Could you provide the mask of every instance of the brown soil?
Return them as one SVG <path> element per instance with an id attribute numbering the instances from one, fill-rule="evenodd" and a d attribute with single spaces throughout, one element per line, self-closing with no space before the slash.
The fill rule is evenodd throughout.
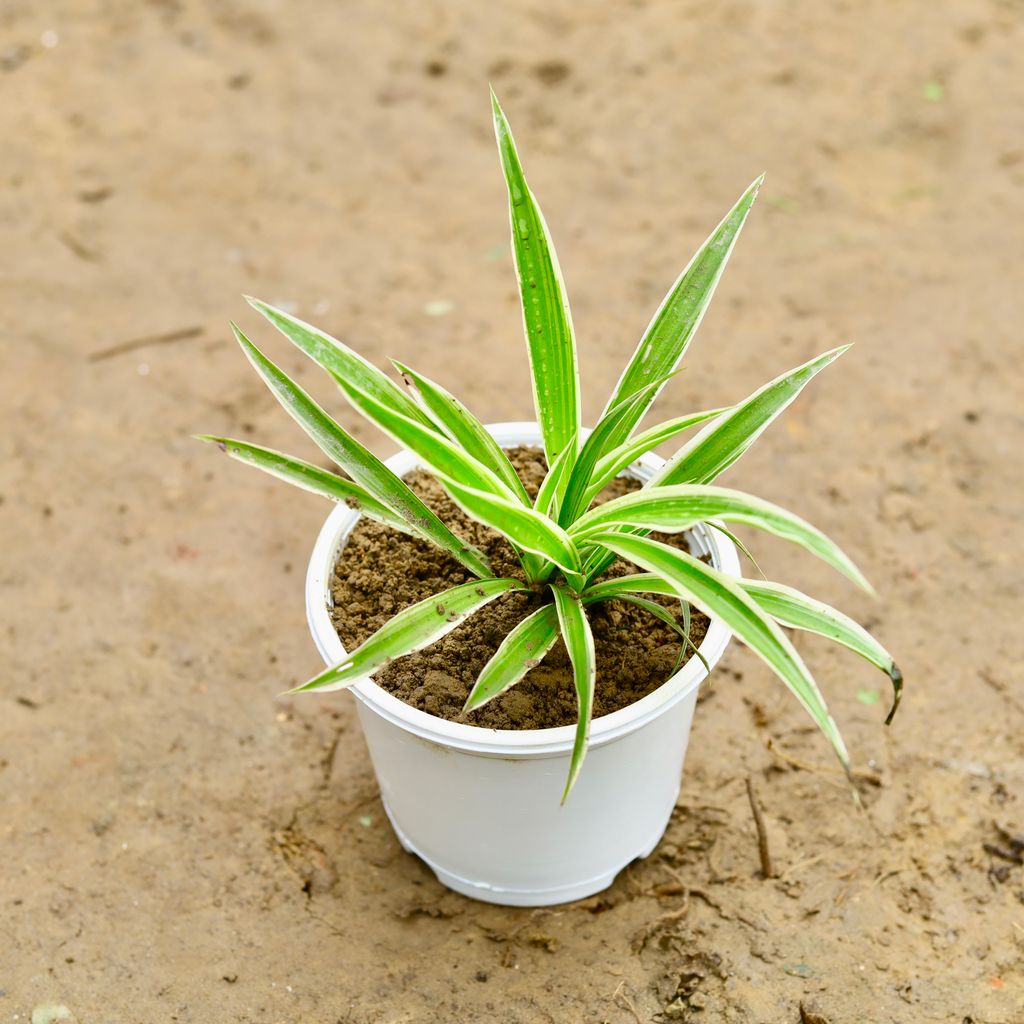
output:
<path id="1" fill-rule="evenodd" d="M 1024 10 L 1011 0 L 578 4 L 562 0 L 393 4 L 297 0 L 5 0 L 0 11 L 0 339 L 3 384 L 0 417 L 0 1020 L 25 1024 L 38 1004 L 61 1002 L 84 1024 L 438 1024 L 482 1020 L 499 1024 L 800 1024 L 802 1009 L 834 1024 L 1017 1024 L 1024 1019 L 1024 869 L 1012 840 L 1024 833 L 1024 632 L 1021 628 L 1024 262 Z M 819 734 L 773 675 L 737 644 L 729 646 L 695 718 L 678 808 L 654 855 L 627 868 L 604 897 L 539 913 L 490 907 L 448 893 L 398 843 L 385 818 L 350 694 L 279 698 L 321 667 L 304 622 L 303 570 L 327 506 L 188 439 L 197 430 L 240 436 L 317 457 L 241 356 L 225 322 L 231 316 L 381 456 L 395 449 L 343 407 L 334 387 L 235 296 L 285 302 L 385 367 L 391 354 L 438 379 L 487 421 L 533 418 L 486 84 L 500 93 L 558 246 L 580 343 L 585 422 L 592 424 L 635 342 L 678 270 L 755 174 L 769 177 L 685 365 L 655 407 L 662 418 L 739 398 L 788 367 L 845 340 L 855 347 L 822 375 L 722 481 L 788 505 L 851 549 L 882 597 L 872 602 L 800 552 L 746 533 L 765 572 L 838 605 L 872 628 L 897 656 L 909 683 L 903 708 L 884 729 L 886 678 L 828 643 L 796 637 L 847 739 L 864 792 L 857 812 Z M 756 784 L 777 877 L 763 880 L 745 780 Z"/>
<path id="2" fill-rule="evenodd" d="M 536 593 L 507 595 L 481 608 L 448 635 L 426 649 L 388 664 L 373 677 L 379 685 L 413 706 L 440 717 L 494 729 L 535 729 L 574 724 L 577 715 L 571 663 L 561 640 L 518 684 L 473 713 L 462 714 L 463 705 L 480 671 L 512 628 L 535 609 L 552 599 L 546 587 Z M 350 651 L 403 608 L 471 578 L 458 563 L 435 547 L 363 518 L 353 531 L 334 572 L 332 621 Z M 594 637 L 597 671 L 593 717 L 615 712 L 652 692 L 692 656 L 690 647 L 681 652 L 680 635 L 648 612 L 622 600 L 592 605 L 587 611 Z M 420 471 L 408 476 L 410 485 L 451 529 L 485 553 L 496 575 L 524 578 L 514 551 L 496 532 L 472 521 L 452 502 L 433 478 Z M 518 447 L 508 453 L 533 498 L 547 467 L 540 449 Z M 597 503 L 638 488 L 637 482 L 622 477 L 598 496 Z M 707 618 L 696 609 L 691 616 L 690 641 L 699 646 L 707 628 Z M 609 578 L 640 570 L 620 559 L 608 571 Z M 651 596 L 676 614 L 679 602 Z M 659 539 L 685 544 L 684 535 Z"/>

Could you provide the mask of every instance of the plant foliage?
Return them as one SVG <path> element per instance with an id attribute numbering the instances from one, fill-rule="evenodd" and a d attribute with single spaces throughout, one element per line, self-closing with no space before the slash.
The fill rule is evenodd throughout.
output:
<path id="1" fill-rule="evenodd" d="M 513 257 L 518 277 L 536 413 L 550 470 L 532 502 L 506 454 L 467 407 L 432 379 L 395 362 L 407 390 L 343 343 L 281 310 L 250 298 L 251 305 L 332 378 L 353 408 L 417 458 L 467 515 L 504 535 L 521 558 L 522 579 L 496 579 L 483 554 L 454 534 L 415 494 L 235 327 L 238 344 L 280 403 L 346 476 L 247 442 L 203 435 L 233 457 L 300 487 L 350 505 L 369 517 L 439 546 L 478 578 L 403 610 L 354 651 L 294 692 L 339 689 L 367 676 L 386 662 L 435 642 L 475 610 L 511 591 L 534 587 L 551 598 L 512 630 L 480 673 L 465 706 L 474 711 L 520 680 L 562 636 L 573 667 L 579 714 L 565 796 L 578 776 L 586 752 L 595 688 L 594 643 L 585 609 L 601 600 L 629 600 L 675 625 L 676 617 L 644 595 L 669 595 L 681 601 L 687 650 L 690 604 L 722 623 L 772 669 L 806 709 L 848 770 L 848 753 L 817 684 L 781 627 L 805 630 L 836 640 L 889 675 L 895 692 L 890 719 L 901 697 L 902 678 L 892 658 L 864 629 L 840 612 L 787 586 L 737 579 L 649 535 L 685 531 L 708 521 L 742 524 L 780 536 L 814 554 L 869 592 L 869 583 L 839 547 L 814 527 L 776 505 L 714 483 L 752 444 L 816 374 L 846 350 L 838 347 L 781 375 L 733 406 L 680 416 L 638 432 L 639 424 L 687 352 L 758 192 L 762 177 L 747 189 L 676 280 L 641 339 L 592 432 L 581 430 L 578 357 L 567 295 L 551 237 L 537 201 L 527 184 L 507 120 L 492 93 L 494 125 L 508 193 Z M 605 485 L 647 452 L 696 426 L 702 427 L 640 490 L 595 507 L 592 500 Z M 644 571 L 612 579 L 600 578 L 617 557 Z"/>

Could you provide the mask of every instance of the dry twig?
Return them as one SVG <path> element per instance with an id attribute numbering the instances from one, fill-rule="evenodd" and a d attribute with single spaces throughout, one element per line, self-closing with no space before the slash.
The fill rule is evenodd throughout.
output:
<path id="1" fill-rule="evenodd" d="M 770 852 L 767 832 L 761 809 L 756 794 L 752 777 L 748 775 L 746 779 L 746 789 L 757 832 L 758 846 L 762 876 L 765 880 L 774 877 L 774 872 Z"/>
<path id="2" fill-rule="evenodd" d="M 149 346 L 167 344 L 190 339 L 200 336 L 205 329 L 201 326 L 196 325 L 160 334 L 142 336 L 92 352 L 87 356 L 88 362 L 99 362 Z"/>

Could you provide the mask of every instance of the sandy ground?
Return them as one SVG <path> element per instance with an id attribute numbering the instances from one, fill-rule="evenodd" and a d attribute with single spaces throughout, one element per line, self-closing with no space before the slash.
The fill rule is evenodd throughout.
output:
<path id="1" fill-rule="evenodd" d="M 25 1021 L 44 1004 L 63 1004 L 81 1022 L 188 1022 L 782 1022 L 811 1022 L 1024 1022 L 1024 871 L 1008 840 L 1024 831 L 1024 690 L 1021 679 L 1022 261 L 1024 254 L 1024 9 L 1008 0 L 908 3 L 405 4 L 207 1 L 6 2 L 0 9 L 0 318 L 3 346 L 0 607 L 0 1021 Z M 625 871 L 605 899 L 537 913 L 488 907 L 445 892 L 389 831 L 348 696 L 283 701 L 274 695 L 319 668 L 302 610 L 302 570 L 326 505 L 226 461 L 188 439 L 194 431 L 234 432 L 304 453 L 309 450 L 228 339 L 233 316 L 324 397 L 332 392 L 243 305 L 241 292 L 288 304 L 380 362 L 393 353 L 462 391 L 485 419 L 525 418 L 530 412 L 503 197 L 487 107 L 486 81 L 499 89 L 556 238 L 574 303 L 590 417 L 681 264 L 752 178 L 767 169 L 768 182 L 687 365 L 658 407 L 665 416 L 741 397 L 776 373 L 844 340 L 857 346 L 822 377 L 727 481 L 792 506 L 850 547 L 882 593 L 871 603 L 805 556 L 759 540 L 764 568 L 858 614 L 899 655 L 909 695 L 893 729 L 883 730 L 884 678 L 822 642 L 802 641 L 864 774 L 866 812 L 856 813 L 823 744 L 794 703 L 749 654 L 732 647 L 696 722 L 679 809 L 657 854 Z M 754 776 L 780 877 L 762 881 L 743 781 Z"/>

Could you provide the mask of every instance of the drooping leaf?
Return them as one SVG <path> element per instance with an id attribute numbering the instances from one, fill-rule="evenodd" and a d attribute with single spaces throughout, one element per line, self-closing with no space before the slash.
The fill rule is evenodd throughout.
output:
<path id="1" fill-rule="evenodd" d="M 519 283 L 525 333 L 529 355 L 536 410 L 549 466 L 553 465 L 564 448 L 577 448 L 580 422 L 579 377 L 573 327 L 564 284 L 552 241 L 540 208 L 526 182 L 508 123 L 492 90 L 492 104 L 496 137 L 509 196 L 512 245 Z"/>
<path id="2" fill-rule="evenodd" d="M 754 181 L 694 256 L 676 281 L 654 316 L 623 373 L 606 407 L 611 409 L 626 397 L 674 371 L 685 353 L 706 311 L 719 280 L 763 180 L 763 175 Z M 609 451 L 627 438 L 657 396 L 655 390 L 621 423 L 611 440 Z"/>
<path id="3" fill-rule="evenodd" d="M 450 554 L 478 577 L 493 576 L 483 554 L 452 533 L 401 479 L 327 415 L 303 389 L 253 345 L 236 325 L 232 325 L 236 337 L 247 357 L 283 407 L 321 449 L 375 498 L 402 518 L 417 532 Z"/>
<path id="4" fill-rule="evenodd" d="M 318 466 L 268 448 L 235 439 L 206 435 L 197 435 L 198 440 L 214 443 L 231 457 L 243 463 L 261 469 L 269 474 L 308 491 L 348 505 L 355 510 L 392 528 L 418 537 L 422 535 L 405 520 L 375 498 L 363 487 Z"/>
<path id="5" fill-rule="evenodd" d="M 738 536 L 728 529 L 720 522 L 716 522 L 714 525 L 715 530 L 723 535 L 735 545 L 742 555 L 746 557 L 751 564 L 758 575 L 765 579 L 767 578 L 763 571 L 746 544 Z"/>
<path id="6" fill-rule="evenodd" d="M 738 491 L 712 485 L 680 484 L 642 489 L 609 501 L 589 511 L 570 528 L 569 534 L 579 546 L 585 544 L 597 534 L 619 525 L 671 533 L 684 531 L 703 521 L 718 518 L 742 523 L 773 534 L 798 545 L 822 559 L 870 593 L 871 586 L 845 553 L 823 533 L 805 521 L 774 504 Z"/>
<path id="7" fill-rule="evenodd" d="M 847 345 L 833 349 L 782 375 L 765 385 L 709 423 L 656 473 L 647 486 L 687 483 L 709 483 L 741 457 L 774 419 L 792 402 L 811 379 L 851 346 Z"/>
<path id="8" fill-rule="evenodd" d="M 541 607 L 526 617 L 509 632 L 495 653 L 485 665 L 477 679 L 465 705 L 464 711 L 476 710 L 520 680 L 539 663 L 558 639 L 559 633 L 557 613 L 554 604 L 548 604 Z"/>
<path id="9" fill-rule="evenodd" d="M 429 426 L 430 421 L 396 383 L 369 361 L 340 341 L 286 312 L 247 295 L 246 300 L 275 327 L 315 362 L 332 375 L 339 384 L 345 382 L 366 392 L 410 418 Z"/>
<path id="10" fill-rule="evenodd" d="M 680 597 L 691 602 L 710 616 L 719 620 L 742 642 L 758 655 L 782 680 L 801 703 L 829 741 L 844 767 L 849 771 L 849 758 L 839 730 L 829 714 L 823 696 L 796 650 L 777 624 L 734 579 L 684 552 L 648 538 L 614 533 L 602 533 L 593 538 L 620 556 L 658 575 L 671 584 Z"/>
<path id="11" fill-rule="evenodd" d="M 794 589 L 777 583 L 748 580 L 743 580 L 740 585 L 762 608 L 778 622 L 789 627 L 812 632 L 835 641 L 851 650 L 888 675 L 893 685 L 893 702 L 885 724 L 890 723 L 899 705 L 902 694 L 902 675 L 888 651 L 860 625 L 841 612 Z"/>
<path id="12" fill-rule="evenodd" d="M 440 385 L 397 361 L 393 360 L 395 366 L 418 396 L 427 413 L 452 441 L 461 446 L 463 450 L 502 479 L 523 504 L 531 505 L 527 492 L 507 455 L 477 418 L 456 398 Z"/>
<path id="13" fill-rule="evenodd" d="M 707 675 L 710 676 L 711 671 L 711 667 L 700 650 L 690 638 L 691 628 L 691 607 L 690 602 L 680 598 L 683 632 L 694 654 L 701 662 Z"/>
<path id="14" fill-rule="evenodd" d="M 468 615 L 503 594 L 524 588 L 522 583 L 516 579 L 492 578 L 459 585 L 408 607 L 393 617 L 343 660 L 290 692 L 329 691 L 346 687 L 371 673 L 389 661 L 424 648 L 450 632 Z"/>
<path id="15" fill-rule="evenodd" d="M 607 600 L 626 600 L 646 609 L 669 625 L 673 625 L 685 640 L 685 645 L 689 646 L 705 667 L 706 672 L 710 674 L 710 666 L 690 637 L 690 610 L 688 601 L 680 599 L 683 616 L 682 628 L 666 609 L 656 603 L 643 601 L 635 595 L 643 593 L 651 593 L 679 597 L 676 588 L 666 580 L 652 573 L 641 573 L 617 577 L 589 587 L 582 594 L 584 605 Z"/>
<path id="16" fill-rule="evenodd" d="M 563 805 L 577 779 L 587 750 L 593 708 L 596 673 L 596 662 L 593 638 L 583 605 L 578 595 L 560 586 L 552 585 L 560 630 L 572 664 L 577 698 L 577 725 L 570 762 L 570 769 L 562 799 Z"/>

